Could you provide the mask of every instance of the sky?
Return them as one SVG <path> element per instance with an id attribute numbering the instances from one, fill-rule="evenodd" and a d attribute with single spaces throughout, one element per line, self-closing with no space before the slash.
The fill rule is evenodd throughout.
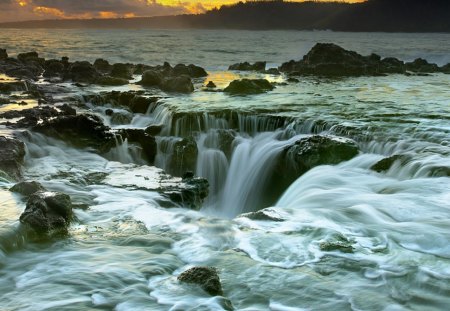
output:
<path id="1" fill-rule="evenodd" d="M 226 4 L 231 4 L 239 1 L 233 0 L 212 0 L 208 1 L 192 0 L 0 0 L 0 22 L 46 19 L 75 18 L 112 18 L 146 16 L 173 15 L 187 13 L 201 13 L 206 10 Z M 345 2 L 360 2 L 365 0 L 348 0 Z M 300 2 L 304 0 L 292 0 L 290 1 Z"/>

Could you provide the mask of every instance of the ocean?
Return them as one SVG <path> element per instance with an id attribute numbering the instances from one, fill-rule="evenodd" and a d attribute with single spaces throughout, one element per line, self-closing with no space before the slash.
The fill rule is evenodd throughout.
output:
<path id="1" fill-rule="evenodd" d="M 298 82 L 288 83 L 285 76 L 227 71 L 228 65 L 239 62 L 267 61 L 268 67 L 276 67 L 291 59 L 300 60 L 316 42 L 331 42 L 364 55 L 372 53 L 408 61 L 421 57 L 439 65 L 450 63 L 450 34 L 342 33 L 326 31 L 134 30 L 11 30 L 0 32 L 0 44 L 10 55 L 35 50 L 44 58 L 69 57 L 71 61 L 102 58 L 111 61 L 158 65 L 164 62 L 194 64 L 204 67 L 208 72 L 206 79 L 195 79 L 195 92 L 186 95 L 150 90 L 160 98 L 157 106 L 143 114 L 133 114 L 127 123 L 115 124 L 105 110 L 116 107 L 91 103 L 82 95 L 111 91 L 145 90 L 135 83 L 118 87 L 91 86 L 79 88 L 69 83 L 61 83 L 62 92 L 53 96 L 59 102 L 78 99 L 78 112 L 94 112 L 112 129 L 133 128 L 143 129 L 151 125 L 163 125 L 164 129 L 156 138 L 159 147 L 154 165 L 168 171 L 174 144 L 184 138 L 192 138 L 198 147 L 195 174 L 209 180 L 210 192 L 199 212 L 179 206 L 165 208 L 159 193 L 131 186 L 135 181 L 127 173 L 148 169 L 137 151 L 125 141 L 103 156 L 33 132 L 27 135 L 24 178 L 41 182 L 47 189 L 67 193 L 75 200 L 89 205 L 88 210 L 75 210 L 77 221 L 71 225 L 68 238 L 40 243 L 27 242 L 13 234 L 27 202 L 8 190 L 14 183 L 0 178 L 0 310 L 290 310 L 446 310 L 450 303 L 450 75 L 439 73 L 426 75 L 338 78 L 299 77 Z M 356 157 L 337 164 L 316 166 L 287 185 L 275 174 L 280 157 L 286 148 L 313 133 L 354 140 L 359 150 Z M 186 269 L 198 265 L 217 267 L 225 295 L 212 297 L 194 286 L 186 286 L 177 282 L 177 276 Z M 220 88 L 241 77 L 265 78 L 278 84 L 274 90 L 264 94 L 238 96 L 203 91 L 203 85 L 212 80 Z M 383 171 L 372 169 L 379 161 L 395 155 L 401 158 Z M 274 217 L 263 220 L 239 216 L 262 209 Z M 227 153 L 222 147 L 224 132 L 233 134 Z M 104 181 L 87 181 L 92 174 L 104 174 Z M 0 134 L 10 135 L 14 130 L 0 124 Z M 0 112 L 22 108 L 0 105 Z"/>

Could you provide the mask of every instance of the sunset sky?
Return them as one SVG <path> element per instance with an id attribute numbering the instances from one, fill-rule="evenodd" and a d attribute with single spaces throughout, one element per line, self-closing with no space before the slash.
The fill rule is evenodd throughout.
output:
<path id="1" fill-rule="evenodd" d="M 214 0 L 208 1 L 190 0 L 0 0 L 0 22 L 42 19 L 69 18 L 105 18 L 124 17 L 145 16 L 168 15 L 187 13 L 200 13 L 206 10 L 226 4 L 236 3 L 236 0 Z M 360 2 L 365 0 L 349 0 L 345 2 Z M 303 0 L 297 0 L 294 2 L 300 2 Z"/>

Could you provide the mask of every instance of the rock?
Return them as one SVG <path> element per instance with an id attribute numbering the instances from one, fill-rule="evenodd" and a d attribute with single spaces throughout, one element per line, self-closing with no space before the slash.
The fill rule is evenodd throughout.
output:
<path id="1" fill-rule="evenodd" d="M 134 70 L 134 66 L 129 64 L 117 63 L 112 66 L 111 75 L 113 77 L 120 78 L 128 80 L 130 80 L 133 78 L 132 74 Z"/>
<path id="2" fill-rule="evenodd" d="M 203 290 L 212 296 L 219 296 L 223 295 L 223 292 L 221 284 L 220 279 L 215 268 L 211 267 L 202 267 L 198 266 L 189 269 L 180 274 L 177 279 L 183 283 L 195 284 L 200 286 Z"/>
<path id="3" fill-rule="evenodd" d="M 265 74 L 278 75 L 280 75 L 280 71 L 276 68 L 269 68 L 269 69 L 264 71 Z"/>
<path id="4" fill-rule="evenodd" d="M 300 80 L 296 78 L 291 77 L 287 79 L 287 82 L 292 83 L 299 83 L 300 81 Z"/>
<path id="5" fill-rule="evenodd" d="M 209 81 L 206 86 L 208 88 L 216 88 L 216 84 L 212 81 Z"/>
<path id="6" fill-rule="evenodd" d="M 272 209 L 268 208 L 254 212 L 247 213 L 241 214 L 237 217 L 240 218 L 244 217 L 252 220 L 263 221 L 268 221 L 281 222 L 285 220 L 278 213 Z"/>
<path id="7" fill-rule="evenodd" d="M 161 90 L 168 92 L 189 93 L 193 92 L 194 91 L 194 87 L 192 81 L 190 77 L 185 75 L 180 75 L 182 76 L 170 77 L 169 77 L 163 80 L 160 85 Z"/>
<path id="8" fill-rule="evenodd" d="M 250 62 L 245 62 L 241 63 L 237 63 L 229 66 L 228 70 L 245 71 L 265 71 L 266 63 L 267 62 L 256 62 L 253 64 L 248 63 Z"/>
<path id="9" fill-rule="evenodd" d="M 173 153 L 170 157 L 169 162 L 167 169 L 170 174 L 177 176 L 181 176 L 187 171 L 195 171 L 197 162 L 198 150 L 196 142 L 194 138 L 191 136 L 178 141 L 174 145 Z"/>
<path id="10" fill-rule="evenodd" d="M 8 58 L 8 55 L 6 49 L 0 49 L 0 61 L 2 61 Z"/>
<path id="11" fill-rule="evenodd" d="M 96 80 L 96 84 L 107 86 L 116 86 L 125 85 L 129 83 L 129 80 L 117 77 L 107 76 L 103 76 L 101 77 L 100 77 Z"/>
<path id="12" fill-rule="evenodd" d="M 341 234 L 337 234 L 332 236 L 330 240 L 322 242 L 319 244 L 320 250 L 329 252 L 332 251 L 339 251 L 345 253 L 352 253 L 354 252 L 354 248 L 352 245 L 355 243 L 350 241 L 345 237 Z"/>
<path id="13" fill-rule="evenodd" d="M 162 129 L 163 129 L 164 125 L 160 124 L 155 125 L 155 124 L 148 126 L 145 130 L 146 133 L 152 136 L 155 136 L 161 133 Z"/>
<path id="14" fill-rule="evenodd" d="M 27 225 L 39 234 L 49 235 L 66 233 L 69 225 L 73 217 L 72 210 L 72 205 L 70 197 L 66 194 L 54 192 L 45 192 L 41 191 L 33 194 L 28 199 L 25 211 L 20 215 L 20 222 Z"/>
<path id="15" fill-rule="evenodd" d="M 152 70 L 148 70 L 143 73 L 141 81 L 138 83 L 145 86 L 158 86 L 161 84 L 162 80 L 162 76 L 158 71 Z"/>
<path id="16" fill-rule="evenodd" d="M 104 125 L 102 121 L 98 116 L 90 114 L 81 114 L 79 115 L 60 116 L 53 119 L 46 120 L 32 128 L 36 131 L 44 134 L 67 142 L 77 147 L 84 148 L 92 148 L 100 152 L 105 152 L 115 145 L 115 136 L 111 133 L 110 128 Z"/>
<path id="17" fill-rule="evenodd" d="M 406 63 L 405 65 L 407 70 L 410 71 L 418 73 L 432 73 L 440 71 L 438 65 L 430 63 L 422 58 L 418 58 L 412 62 Z"/>
<path id="18" fill-rule="evenodd" d="M 19 193 L 25 196 L 29 196 L 34 193 L 41 191 L 46 191 L 46 190 L 39 182 L 33 181 L 23 181 L 16 184 L 12 187 L 9 189 L 12 193 L 13 192 Z"/>
<path id="19" fill-rule="evenodd" d="M 113 112 L 111 115 L 111 123 L 114 124 L 119 125 L 130 124 L 132 120 L 133 116 L 129 113 L 123 112 Z"/>
<path id="20" fill-rule="evenodd" d="M 110 73 L 112 69 L 112 67 L 107 60 L 101 59 L 96 59 L 94 62 L 93 66 L 94 66 L 96 70 L 102 73 Z"/>
<path id="21" fill-rule="evenodd" d="M 208 74 L 205 70 L 204 68 L 191 64 L 187 66 L 188 68 L 189 77 L 196 78 L 206 77 Z"/>
<path id="22" fill-rule="evenodd" d="M 370 169 L 380 173 L 386 171 L 388 171 L 396 162 L 402 165 L 408 162 L 411 158 L 409 155 L 400 155 L 396 154 L 398 155 L 393 155 L 389 157 L 383 159 L 379 161 L 370 168 Z"/>
<path id="23" fill-rule="evenodd" d="M 65 68 L 64 64 L 61 61 L 53 59 L 51 60 L 46 60 L 44 64 L 44 71 L 45 69 L 43 76 L 46 77 L 50 77 L 61 76 L 61 78 L 64 74 Z"/>
<path id="24" fill-rule="evenodd" d="M 22 67 L 15 67 L 17 68 L 13 68 L 6 71 L 6 74 L 11 77 L 14 77 L 22 79 L 37 80 L 37 76 L 41 73 L 39 72 L 36 73 L 36 69 L 34 67 L 34 71 L 32 68 Z"/>
<path id="25" fill-rule="evenodd" d="M 68 76 L 66 78 L 70 79 L 74 82 L 85 83 L 93 83 L 99 78 L 99 74 L 93 65 L 86 61 L 82 61 L 80 62 L 76 62 L 70 65 L 68 72 Z"/>
<path id="26" fill-rule="evenodd" d="M 172 201 L 183 206 L 188 207 L 192 209 L 199 209 L 202 205 L 204 199 L 208 196 L 209 192 L 209 184 L 207 180 L 203 178 L 195 178 L 190 175 L 189 172 L 185 172 L 182 181 L 185 185 L 185 187 L 182 187 L 173 191 L 169 190 L 163 192 L 163 195 L 167 197 Z"/>
<path id="27" fill-rule="evenodd" d="M 66 104 L 59 106 L 57 110 L 54 106 L 38 106 L 30 109 L 18 110 L 10 110 L 0 114 L 1 118 L 7 119 L 22 118 L 9 126 L 19 128 L 27 127 L 31 127 L 36 125 L 40 122 L 42 122 L 48 119 L 66 115 L 75 115 L 76 113 L 75 109 Z"/>
<path id="28" fill-rule="evenodd" d="M 450 74 L 450 63 L 449 63 L 445 65 L 441 67 L 440 66 L 440 71 L 447 74 Z"/>
<path id="29" fill-rule="evenodd" d="M 405 73 L 406 68 L 404 62 L 392 57 L 388 57 L 381 60 L 380 65 L 380 71 L 384 73 L 396 73 L 401 74 Z"/>
<path id="30" fill-rule="evenodd" d="M 32 52 L 22 53 L 18 54 L 17 59 L 22 62 L 37 61 L 39 61 L 39 56 L 37 52 L 33 51 Z"/>
<path id="31" fill-rule="evenodd" d="M 0 98 L 0 106 L 9 104 L 10 102 L 9 98 L 1 97 Z"/>
<path id="32" fill-rule="evenodd" d="M 245 95 L 258 94 L 266 92 L 274 89 L 274 86 L 270 82 L 265 79 L 242 79 L 240 80 L 235 80 L 230 83 L 229 86 L 224 89 L 224 92 L 229 93 L 233 95 Z"/>
<path id="33" fill-rule="evenodd" d="M 12 179 L 17 180 L 21 179 L 22 173 L 22 164 L 24 159 L 25 153 L 25 144 L 17 139 L 0 136 L 0 171 L 2 171 L 9 175 Z"/>
<path id="34" fill-rule="evenodd" d="M 105 114 L 108 116 L 112 116 L 114 114 L 114 110 L 109 108 L 105 110 Z"/>
<path id="35" fill-rule="evenodd" d="M 148 134 L 144 130 L 138 129 L 123 129 L 118 132 L 122 136 L 122 140 L 127 139 L 129 143 L 138 143 L 142 147 L 143 153 L 143 158 L 151 164 L 154 163 L 155 158 L 157 153 L 157 145 L 156 141 L 154 137 Z"/>
<path id="36" fill-rule="evenodd" d="M 133 113 L 140 113 L 144 114 L 149 110 L 150 106 L 156 103 L 158 99 L 159 98 L 153 97 L 147 97 L 135 95 L 130 101 L 129 100 L 128 106 Z"/>
<path id="37" fill-rule="evenodd" d="M 0 91 L 1 93 L 20 92 L 25 92 L 28 88 L 28 84 L 27 82 L 19 81 L 16 81 L 12 82 L 4 82 L 6 83 L 0 82 Z"/>

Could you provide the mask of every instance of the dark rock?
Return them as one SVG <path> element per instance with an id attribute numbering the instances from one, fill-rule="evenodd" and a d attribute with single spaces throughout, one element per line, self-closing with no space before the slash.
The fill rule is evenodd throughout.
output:
<path id="1" fill-rule="evenodd" d="M 144 114 L 148 111 L 151 106 L 157 102 L 158 98 L 154 97 L 149 97 L 139 96 L 135 95 L 129 102 L 128 106 L 133 113 L 140 113 Z"/>
<path id="2" fill-rule="evenodd" d="M 241 214 L 237 217 L 239 218 L 244 217 L 252 220 L 263 221 L 268 221 L 281 222 L 285 220 L 277 213 L 273 210 L 269 208 L 268 208 L 254 212 L 247 213 Z"/>
<path id="3" fill-rule="evenodd" d="M 408 162 L 411 158 L 409 155 L 400 155 L 396 154 L 398 155 L 393 155 L 389 157 L 383 159 L 379 161 L 370 168 L 370 169 L 380 173 L 389 170 L 396 162 L 402 165 L 403 165 Z"/>
<path id="4" fill-rule="evenodd" d="M 39 56 L 37 52 L 33 51 L 31 52 L 22 53 L 18 54 L 17 59 L 22 62 L 35 61 L 39 60 Z"/>
<path id="5" fill-rule="evenodd" d="M 164 191 L 161 193 L 172 201 L 186 207 L 197 210 L 201 208 L 204 199 L 208 196 L 209 192 L 209 184 L 207 180 L 203 178 L 191 178 L 187 175 L 182 181 L 185 185 L 178 188 Z M 182 175 L 186 175 L 186 172 Z"/>
<path id="6" fill-rule="evenodd" d="M 143 73 L 141 81 L 139 83 L 145 86 L 158 86 L 160 85 L 162 81 L 162 77 L 160 73 L 158 71 L 152 70 L 148 70 Z"/>
<path id="7" fill-rule="evenodd" d="M 151 164 L 154 163 L 155 158 L 157 153 L 157 145 L 156 141 L 154 137 L 148 134 L 144 130 L 138 129 L 122 129 L 118 132 L 122 137 L 122 139 L 127 139 L 129 143 L 138 143 L 142 147 L 143 153 L 143 158 Z"/>
<path id="8" fill-rule="evenodd" d="M 29 197 L 25 210 L 20 217 L 20 222 L 27 225 L 33 229 L 36 233 L 45 235 L 66 233 L 69 225 L 73 217 L 72 210 L 72 205 L 70 197 L 66 194 L 54 192 L 36 192 Z"/>
<path id="9" fill-rule="evenodd" d="M 194 267 L 189 269 L 182 273 L 178 276 L 178 280 L 181 282 L 199 285 L 204 291 L 213 296 L 219 296 L 223 295 L 223 292 L 221 284 L 220 279 L 215 268 L 211 267 Z"/>
<path id="10" fill-rule="evenodd" d="M 145 130 L 146 133 L 152 136 L 155 136 L 161 133 L 162 129 L 163 129 L 164 125 L 159 124 L 157 125 L 152 125 L 148 126 Z"/>
<path id="11" fill-rule="evenodd" d="M 276 68 L 269 68 L 269 69 L 264 71 L 264 73 L 274 75 L 280 75 L 280 71 Z"/>
<path id="12" fill-rule="evenodd" d="M 25 196 L 30 196 L 30 195 L 40 191 L 46 191 L 46 190 L 39 182 L 33 181 L 25 181 L 15 184 L 12 188 L 11 186 L 10 191 L 14 192 L 19 193 Z"/>
<path id="13" fill-rule="evenodd" d="M 182 64 L 178 64 L 173 68 L 171 76 L 172 75 L 175 76 L 177 76 L 183 75 L 190 76 L 190 72 L 188 67 L 186 65 Z"/>
<path id="14" fill-rule="evenodd" d="M 267 62 L 256 62 L 253 64 L 248 63 L 250 62 L 245 62 L 241 63 L 237 63 L 229 66 L 228 70 L 247 71 L 265 71 L 266 63 Z"/>
<path id="15" fill-rule="evenodd" d="M 224 89 L 224 92 L 229 93 L 233 95 L 243 95 L 258 94 L 266 92 L 274 89 L 274 86 L 268 81 L 264 79 L 242 79 L 240 80 L 235 80 L 230 83 L 229 86 Z"/>
<path id="16" fill-rule="evenodd" d="M 107 60 L 101 59 L 96 59 L 93 65 L 97 71 L 104 73 L 110 73 L 112 68 L 112 67 Z"/>
<path id="17" fill-rule="evenodd" d="M 450 74 L 450 63 L 449 63 L 445 65 L 441 67 L 440 66 L 440 71 L 447 74 Z"/>
<path id="18" fill-rule="evenodd" d="M 130 113 L 122 112 L 114 112 L 111 116 L 111 123 L 114 124 L 119 125 L 130 124 L 132 120 L 132 116 Z"/>
<path id="19" fill-rule="evenodd" d="M 44 70 L 45 70 L 43 75 L 44 77 L 48 77 L 63 76 L 65 70 L 65 66 L 62 62 L 58 60 L 53 59 L 51 60 L 46 60 L 44 64 Z"/>
<path id="20" fill-rule="evenodd" d="M 168 92 L 189 93 L 193 92 L 194 91 L 194 87 L 192 81 L 190 77 L 185 75 L 180 75 L 182 76 L 170 77 L 169 77 L 163 80 L 160 85 L 161 90 Z"/>
<path id="21" fill-rule="evenodd" d="M 300 80 L 296 78 L 291 77 L 287 79 L 287 82 L 292 83 L 299 83 L 300 81 Z"/>
<path id="22" fill-rule="evenodd" d="M 8 58 L 8 55 L 6 49 L 0 49 L 0 61 L 2 61 Z"/>
<path id="23" fill-rule="evenodd" d="M 406 68 L 404 62 L 397 59 L 395 58 L 389 57 L 381 60 L 380 65 L 380 72 L 387 73 L 396 73 L 400 74 L 405 73 Z"/>
<path id="24" fill-rule="evenodd" d="M 70 65 L 68 72 L 68 76 L 66 78 L 70 79 L 74 82 L 85 83 L 93 83 L 99 78 L 99 74 L 93 65 L 86 61 L 82 61 L 80 62 L 76 62 Z"/>
<path id="25" fill-rule="evenodd" d="M 0 97 L 0 106 L 9 104 L 10 102 L 9 98 Z"/>
<path id="26" fill-rule="evenodd" d="M 112 116 L 114 114 L 114 110 L 113 110 L 109 108 L 105 110 L 105 114 L 108 116 Z"/>
<path id="27" fill-rule="evenodd" d="M 105 152 L 115 145 L 115 136 L 110 132 L 110 128 L 104 125 L 102 121 L 98 116 L 89 114 L 82 114 L 74 116 L 60 116 L 56 118 L 47 120 L 35 126 L 33 129 L 46 135 L 60 139 L 80 148 L 92 148 L 100 152 Z"/>
<path id="28" fill-rule="evenodd" d="M 15 81 L 13 82 L 3 82 L 5 83 L 0 82 L 0 91 L 1 93 L 20 92 L 20 91 L 23 92 L 27 90 L 28 88 L 29 83 L 22 81 Z"/>
<path id="29" fill-rule="evenodd" d="M 209 81 L 206 86 L 208 88 L 216 88 L 216 84 L 212 81 Z"/>
<path id="30" fill-rule="evenodd" d="M 176 176 L 181 176 L 187 171 L 195 171 L 197 162 L 198 150 L 196 142 L 194 138 L 191 136 L 178 141 L 174 145 L 174 149 L 169 161 L 168 168 L 167 168 L 169 173 Z"/>
<path id="31" fill-rule="evenodd" d="M 96 81 L 96 84 L 107 86 L 118 86 L 125 85 L 129 83 L 129 80 L 117 77 L 107 76 L 101 76 L 103 77 L 99 77 Z"/>
<path id="32" fill-rule="evenodd" d="M 0 114 L 0 117 L 7 119 L 21 118 L 20 120 L 10 126 L 17 128 L 24 127 L 31 127 L 36 125 L 40 122 L 48 119 L 60 116 L 69 115 L 75 115 L 76 113 L 75 109 L 66 104 L 64 104 L 56 109 L 55 107 L 45 106 L 38 106 L 34 108 L 21 110 L 11 110 Z"/>
<path id="33" fill-rule="evenodd" d="M 111 75 L 112 76 L 118 78 L 127 79 L 125 80 L 129 80 L 133 79 L 132 74 L 134 70 L 134 66 L 130 64 L 117 63 L 112 66 Z"/>
<path id="34" fill-rule="evenodd" d="M 16 139 L 0 136 L 0 171 L 2 171 L 9 175 L 12 179 L 18 180 L 21 178 L 22 172 L 22 165 L 25 154 L 25 147 L 24 143 Z"/>
<path id="35" fill-rule="evenodd" d="M 410 71 L 418 73 L 431 73 L 438 72 L 439 68 L 437 64 L 428 63 L 426 60 L 419 58 L 411 62 L 405 64 L 407 70 Z"/>
<path id="36" fill-rule="evenodd" d="M 188 68 L 189 77 L 196 78 L 206 77 L 208 74 L 205 70 L 204 68 L 191 64 L 187 66 Z"/>
<path id="37" fill-rule="evenodd" d="M 31 68 L 27 67 L 15 67 L 17 68 L 13 68 L 6 71 L 6 74 L 9 76 L 18 78 L 23 79 L 37 80 L 38 79 L 37 77 L 39 74 L 39 72 L 37 72 Z"/>

